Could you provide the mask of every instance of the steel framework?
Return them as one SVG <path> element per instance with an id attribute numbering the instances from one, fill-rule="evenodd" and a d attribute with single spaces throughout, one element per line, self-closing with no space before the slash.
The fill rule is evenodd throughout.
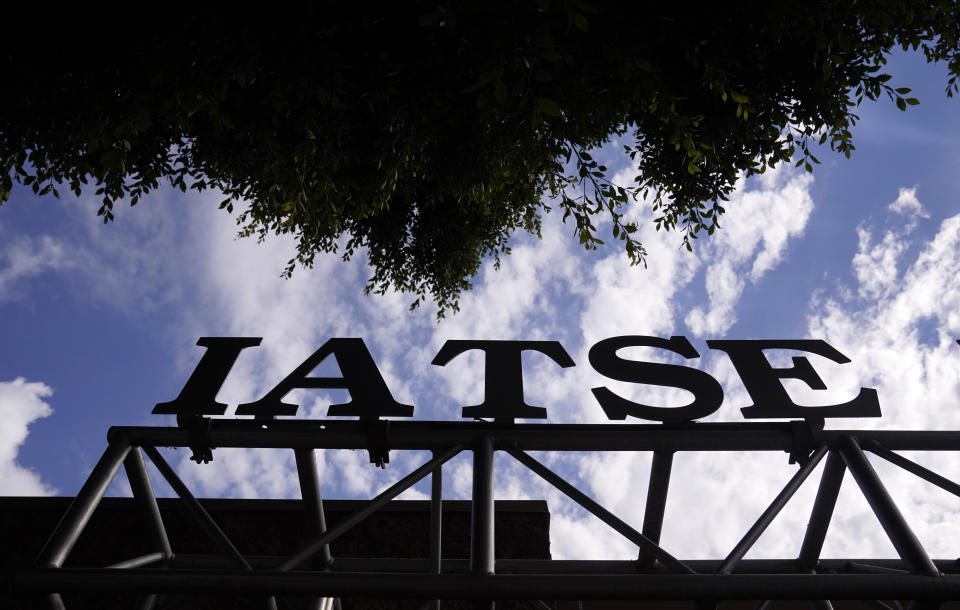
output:
<path id="1" fill-rule="evenodd" d="M 262 598 L 268 607 L 276 607 L 274 595 L 309 597 L 313 608 L 330 608 L 342 597 L 430 598 L 437 609 L 441 599 L 471 599 L 485 605 L 497 599 L 540 600 L 548 590 L 552 599 L 695 599 L 707 606 L 726 599 L 802 599 L 817 608 L 830 608 L 830 600 L 844 599 L 911 600 L 915 607 L 939 607 L 940 601 L 960 599 L 960 567 L 954 559 L 931 560 L 864 454 L 865 450 L 959 497 L 960 485 L 896 453 L 903 450 L 960 451 L 960 431 L 835 431 L 807 422 L 659 425 L 577 425 L 462 422 L 289 420 L 285 421 L 203 420 L 190 427 L 113 427 L 108 434 L 108 447 L 31 568 L 20 569 L 12 576 L 15 596 L 42 596 L 51 608 L 64 607 L 60 592 L 105 590 L 141 593 L 141 608 L 153 608 L 158 594 L 200 594 L 226 591 Z M 156 447 L 190 447 L 201 454 L 213 447 L 284 448 L 294 450 L 304 508 L 311 526 L 311 538 L 294 554 L 276 559 L 242 555 L 158 451 Z M 683 560 L 671 555 L 659 544 L 674 453 L 680 451 L 785 451 L 799 469 L 723 560 Z M 630 561 L 494 559 L 494 455 L 506 453 L 638 546 L 638 559 Z M 643 529 L 639 532 L 527 453 L 532 450 L 653 452 Z M 328 547 L 336 538 L 428 475 L 432 475 L 429 560 L 333 558 Z M 432 457 L 331 529 L 326 526 L 315 457 L 315 449 L 367 449 L 373 462 L 383 460 L 389 450 L 428 450 Z M 67 556 L 122 465 L 156 551 L 99 568 L 63 568 Z M 826 560 L 819 557 L 845 471 L 849 470 L 900 558 L 896 560 Z M 440 554 L 442 465 L 465 450 L 473 453 L 473 471 L 470 561 L 444 559 Z M 744 556 L 819 463 L 826 461 L 798 557 L 774 560 L 743 560 Z M 171 547 L 146 470 L 143 451 L 221 552 L 219 556 L 179 558 Z"/>

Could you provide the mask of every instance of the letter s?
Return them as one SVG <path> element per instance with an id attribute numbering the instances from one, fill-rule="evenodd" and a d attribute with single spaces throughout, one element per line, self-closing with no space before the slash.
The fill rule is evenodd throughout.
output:
<path id="1" fill-rule="evenodd" d="M 678 423 L 702 418 L 718 410 L 723 400 L 723 389 L 711 375 L 697 369 L 677 365 L 626 360 L 617 356 L 616 352 L 622 348 L 640 346 L 654 347 L 668 350 L 690 359 L 699 357 L 698 353 L 684 336 L 674 336 L 669 339 L 649 336 L 620 336 L 605 339 L 592 346 L 589 353 L 589 360 L 594 369 L 602 375 L 619 381 L 680 388 L 695 394 L 691 404 L 676 408 L 650 406 L 628 400 L 615 394 L 606 387 L 598 387 L 591 390 L 609 419 L 622 420 L 628 415 L 639 418 L 667 423 Z"/>

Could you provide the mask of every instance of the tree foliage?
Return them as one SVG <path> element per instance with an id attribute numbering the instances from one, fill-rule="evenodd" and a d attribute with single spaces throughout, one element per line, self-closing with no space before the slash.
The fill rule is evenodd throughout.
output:
<path id="1" fill-rule="evenodd" d="M 812 171 L 814 142 L 849 156 L 858 104 L 888 96 L 901 109 L 918 102 L 884 72 L 885 55 L 900 46 L 947 64 L 947 95 L 957 91 L 960 68 L 960 10 L 956 1 L 721 3 L 695 9 L 675 2 L 626 8 L 613 2 L 391 3 L 375 11 L 317 7 L 295 15 L 219 14 L 211 8 L 114 29 L 77 13 L 44 20 L 46 53 L 36 53 L 36 32 L 6 38 L 0 60 L 7 93 L 0 98 L 0 203 L 9 197 L 15 181 L 45 195 L 66 187 L 79 195 L 87 183 L 103 201 L 98 214 L 110 222 L 116 201 L 136 204 L 165 180 L 182 190 L 212 188 L 224 193 L 223 208 L 236 211 L 243 235 L 293 234 L 299 245 L 285 273 L 331 251 L 347 258 L 365 248 L 371 269 L 368 291 L 399 289 L 437 302 L 441 311 L 454 306 L 485 257 L 509 254 L 508 239 L 515 230 L 539 231 L 542 214 L 556 207 L 588 250 L 604 243 L 596 228 L 601 218 L 612 219 L 612 234 L 635 264 L 645 262 L 645 252 L 624 214 L 645 192 L 653 203 L 656 227 L 679 231 L 685 244 L 715 230 L 736 180 L 789 161 Z M 637 168 L 634 182 L 618 185 L 590 153 L 617 135 Z"/>

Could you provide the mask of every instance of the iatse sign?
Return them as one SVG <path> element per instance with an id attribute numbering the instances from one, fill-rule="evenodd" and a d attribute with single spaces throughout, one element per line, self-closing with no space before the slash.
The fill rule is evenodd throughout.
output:
<path id="1" fill-rule="evenodd" d="M 700 358 L 698 352 L 684 336 L 662 337 L 636 335 L 605 338 L 591 347 L 588 358 L 591 366 L 602 376 L 622 382 L 679 388 L 693 394 L 692 402 L 677 408 L 637 403 L 601 385 L 591 390 L 609 420 L 623 420 L 628 416 L 645 420 L 673 423 L 693 421 L 714 413 L 722 405 L 723 389 L 717 380 L 702 370 L 687 366 L 622 358 L 617 352 L 629 347 L 645 347 L 665 350 L 689 360 Z M 819 391 L 827 387 L 806 356 L 794 356 L 790 367 L 774 367 L 764 353 L 781 349 L 818 355 L 841 365 L 851 361 L 823 340 L 798 340 L 707 340 L 709 348 L 727 353 L 754 404 L 741 409 L 744 418 L 814 419 L 837 417 L 879 417 L 880 411 L 876 390 L 862 387 L 857 395 L 845 403 L 825 406 L 799 406 L 792 401 L 781 381 L 794 378 Z M 298 405 L 283 400 L 294 389 L 331 388 L 348 390 L 351 401 L 329 406 L 328 415 L 374 420 L 384 417 L 412 417 L 415 406 L 396 402 L 362 338 L 331 338 L 260 399 L 238 405 L 236 415 L 266 419 L 297 414 Z M 564 368 L 576 365 L 558 341 L 488 340 L 448 340 L 431 362 L 440 367 L 472 349 L 485 353 L 485 395 L 482 404 L 462 407 L 462 417 L 508 423 L 518 419 L 546 419 L 546 409 L 524 403 L 521 352 L 537 351 Z M 189 418 L 225 414 L 228 405 L 216 401 L 217 394 L 242 351 L 260 345 L 261 337 L 202 337 L 196 344 L 207 349 L 179 395 L 172 401 L 156 404 L 153 414 L 175 414 Z M 315 377 L 310 374 L 330 356 L 335 358 L 341 377 Z"/>

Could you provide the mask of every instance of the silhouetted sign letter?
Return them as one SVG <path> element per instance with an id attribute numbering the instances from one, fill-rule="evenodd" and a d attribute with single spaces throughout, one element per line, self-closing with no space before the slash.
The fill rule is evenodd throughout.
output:
<path id="1" fill-rule="evenodd" d="M 186 416 L 215 415 L 224 415 L 227 404 L 217 402 L 215 398 L 241 351 L 247 348 L 260 345 L 262 337 L 200 337 L 196 345 L 208 348 L 176 399 L 172 401 L 155 404 L 152 414 L 174 414 Z"/>
<path id="2" fill-rule="evenodd" d="M 462 410 L 462 418 L 491 418 L 499 422 L 511 422 L 516 418 L 546 418 L 546 408 L 525 404 L 523 396 L 522 365 L 521 354 L 524 350 L 537 351 L 547 356 L 563 368 L 576 365 L 558 341 L 507 341 L 485 340 L 448 340 L 433 360 L 432 365 L 443 366 L 462 353 L 475 349 L 485 351 L 485 388 L 484 401 L 481 405 L 465 406 Z"/>
<path id="3" fill-rule="evenodd" d="M 295 388 L 341 388 L 350 391 L 351 402 L 331 405 L 328 410 L 328 416 L 355 416 L 364 419 L 375 419 L 381 416 L 413 416 L 413 405 L 405 405 L 395 401 L 363 341 L 359 338 L 331 338 L 321 347 L 260 400 L 239 405 L 236 411 L 237 415 L 254 415 L 261 418 L 278 416 L 296 415 L 298 404 L 282 402 L 283 397 Z M 333 353 L 343 377 L 307 377 L 309 373 Z"/>
<path id="4" fill-rule="evenodd" d="M 762 351 L 766 349 L 786 349 L 814 353 L 840 364 L 851 362 L 848 358 L 823 340 L 707 340 L 708 347 L 724 351 L 728 354 L 754 404 L 741 409 L 744 418 L 816 418 L 839 417 L 879 417 L 881 414 L 876 389 L 862 387 L 856 398 L 844 404 L 815 407 L 806 407 L 795 405 L 779 380 L 791 378 L 801 380 L 812 389 L 825 390 L 826 386 L 807 359 L 801 355 L 793 357 L 793 366 L 786 368 L 773 368 Z"/>
<path id="5" fill-rule="evenodd" d="M 590 348 L 589 360 L 594 369 L 602 375 L 619 381 L 679 388 L 691 392 L 694 396 L 693 402 L 682 407 L 673 408 L 652 406 L 634 402 L 617 395 L 605 387 L 592 388 L 592 392 L 609 419 L 622 421 L 628 415 L 639 418 L 670 423 L 690 421 L 712 414 L 722 405 L 723 391 L 719 383 L 707 373 L 694 368 L 670 364 L 626 360 L 616 355 L 618 350 L 628 347 L 645 346 L 668 350 L 689 359 L 699 358 L 699 354 L 684 336 L 674 336 L 669 339 L 647 336 L 619 336 L 602 340 Z"/>

